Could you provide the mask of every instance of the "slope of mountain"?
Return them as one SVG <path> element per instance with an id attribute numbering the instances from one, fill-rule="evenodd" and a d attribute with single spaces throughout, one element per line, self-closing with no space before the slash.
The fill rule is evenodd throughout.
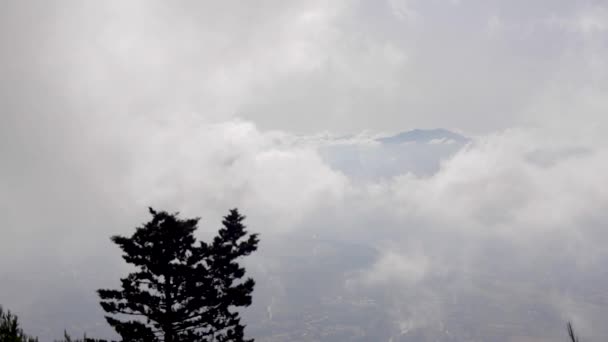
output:
<path id="1" fill-rule="evenodd" d="M 380 142 L 384 144 L 420 143 L 429 143 L 433 141 L 451 141 L 460 144 L 465 144 L 471 140 L 459 134 L 443 129 L 415 129 L 391 136 L 377 139 Z"/>
<path id="2" fill-rule="evenodd" d="M 335 169 L 354 179 L 368 181 L 372 181 L 389 178 L 409 173 L 419 176 L 429 176 L 435 173 L 440 167 L 441 161 L 449 158 L 469 143 L 470 139 L 456 133 L 443 129 L 422 130 L 417 129 L 369 141 L 362 141 L 350 140 L 331 144 L 321 147 L 319 150 L 326 163 Z"/>

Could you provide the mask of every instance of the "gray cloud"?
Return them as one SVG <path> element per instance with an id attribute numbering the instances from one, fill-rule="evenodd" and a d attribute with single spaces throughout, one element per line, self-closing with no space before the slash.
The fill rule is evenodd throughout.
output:
<path id="1" fill-rule="evenodd" d="M 394 128 L 439 127 L 458 128 L 468 132 L 481 133 L 536 121 L 525 113 L 547 89 L 558 81 L 592 82 L 604 63 L 593 54 L 602 49 L 602 8 L 600 4 L 545 1 L 530 2 L 464 1 L 457 5 L 449 1 L 392 1 L 384 3 L 314 1 L 303 4 L 267 1 L 262 4 L 246 5 L 229 1 L 216 5 L 187 2 L 177 6 L 161 2 L 129 3 L 115 1 L 93 4 L 66 1 L 52 6 L 42 3 L 27 4 L 7 3 L 3 23 L 3 68 L 24 87 L 22 96 L 50 88 L 71 107 L 71 111 L 89 116 L 94 114 L 119 120 L 125 115 L 161 119 L 176 112 L 192 112 L 208 120 L 221 121 L 237 116 L 252 120 L 265 129 L 285 129 L 308 133 L 327 129 L 338 132 L 366 129 L 385 130 Z M 414 14 L 404 17 L 403 11 Z"/>
<path id="2" fill-rule="evenodd" d="M 343 327 L 343 337 L 359 334 L 347 322 L 365 322 L 364 332 L 376 331 L 378 339 L 419 338 L 422 331 L 482 334 L 478 321 L 511 324 L 494 331 L 534 336 L 560 329 L 563 319 L 574 318 L 589 336 L 605 336 L 601 296 L 604 285 L 606 203 L 606 118 L 606 8 L 601 3 L 560 1 L 389 1 L 385 3 L 335 1 L 238 3 L 103 2 L 6 2 L 0 14 L 0 159 L 0 210 L 3 220 L 0 248 L 0 302 L 19 312 L 26 327 L 47 340 L 59 336 L 63 328 L 107 335 L 93 292 L 97 287 L 112 286 L 125 268 L 107 236 L 126 232 L 145 219 L 145 206 L 152 205 L 203 217 L 201 237 L 208 236 L 219 224 L 219 218 L 229 207 L 238 206 L 248 215 L 251 228 L 262 233 L 262 250 L 249 264 L 258 279 L 258 296 L 251 312 L 273 312 L 265 322 L 250 314 L 251 329 L 261 336 L 269 331 L 313 329 L 323 326 Z M 322 133 L 369 132 L 349 138 L 351 146 L 369 147 L 371 136 L 415 127 L 449 127 L 471 134 L 475 142 L 438 161 L 433 173 L 422 178 L 411 172 L 366 183 L 349 176 L 322 153 L 331 141 Z M 330 317 L 328 322 L 301 326 L 295 311 Z M 365 311 L 377 313 L 378 321 L 365 321 Z M 354 316 L 342 316 L 343 308 L 351 308 Z M 303 280 L 318 279 L 316 287 Z M 299 241 L 288 250 L 286 242 Z"/>

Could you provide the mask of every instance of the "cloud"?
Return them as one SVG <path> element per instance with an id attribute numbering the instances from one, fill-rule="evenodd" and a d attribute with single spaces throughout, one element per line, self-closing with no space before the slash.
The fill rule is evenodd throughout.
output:
<path id="1" fill-rule="evenodd" d="M 444 16 L 446 2 L 414 1 L 372 4 L 321 0 L 302 3 L 270 1 L 255 7 L 227 1 L 219 5 L 189 3 L 178 6 L 157 1 L 127 4 L 115 1 L 93 4 L 66 1 L 51 8 L 43 4 L 30 5 L 14 2 L 4 11 L 2 40 L 6 43 L 2 59 L 5 94 L 13 94 L 7 102 L 14 102 L 35 95 L 41 105 L 46 97 L 54 109 L 64 100 L 63 116 L 68 112 L 88 117 L 94 113 L 119 122 L 124 115 L 162 118 L 177 111 L 195 113 L 208 121 L 220 122 L 239 117 L 256 122 L 263 129 L 279 129 L 311 134 L 324 130 L 341 133 L 365 130 L 386 131 L 398 126 L 404 129 L 434 127 L 445 127 L 480 134 L 529 123 L 530 119 L 525 113 L 556 75 L 567 70 L 578 70 L 593 52 L 580 48 L 580 37 L 546 24 L 554 16 L 554 22 L 576 22 L 579 18 L 591 15 L 601 17 L 602 10 L 565 2 L 543 2 L 532 6 L 518 2 L 464 2 L 450 8 L 454 15 Z M 413 26 L 393 15 L 394 7 L 413 14 L 425 19 Z M 500 17 L 501 33 L 488 38 L 484 28 L 492 16 Z M 600 47 L 601 34 L 599 30 L 583 44 Z M 589 80 L 594 72 L 565 77 Z M 599 27 L 600 19 L 592 19 L 588 27 Z M 369 120 L 368 113 L 375 113 L 375 120 Z M 599 55 L 593 63 L 602 63 Z"/>
<path id="2" fill-rule="evenodd" d="M 1 15 L 0 150 L 0 206 L 3 217 L 0 266 L 1 302 L 19 312 L 27 329 L 51 340 L 65 328 L 102 335 L 108 334 L 94 295 L 95 288 L 113 285 L 125 268 L 108 236 L 128 233 L 145 219 L 148 205 L 202 217 L 200 237 L 209 237 L 228 208 L 240 206 L 252 230 L 262 234 L 262 248 L 249 263 L 258 283 L 254 314 L 272 307 L 272 321 L 294 332 L 310 329 L 294 312 L 333 316 L 338 325 L 355 325 L 382 340 L 433 330 L 462 337 L 481 322 L 509 322 L 511 331 L 534 333 L 561 332 L 564 315 L 575 314 L 592 336 L 605 336 L 600 297 L 606 284 L 602 269 L 607 260 L 605 223 L 607 159 L 605 80 L 606 70 L 602 5 L 589 7 L 566 2 L 461 2 L 445 16 L 445 2 L 406 1 L 377 4 L 335 1 L 198 4 L 66 2 L 58 5 L 9 3 Z M 380 151 L 375 137 L 416 127 L 456 127 L 472 135 L 473 143 L 445 154 L 421 153 L 416 145 Z M 335 160 L 346 146 L 365 153 L 372 161 L 407 158 L 417 153 L 433 166 L 415 173 L 421 163 L 373 164 L 381 177 L 358 179 Z M 253 313 L 250 326 L 260 336 L 279 327 L 255 320 Z M 490 38 L 484 30 L 494 14 L 501 27 Z M 337 140 L 336 134 L 367 131 Z M 448 147 L 446 143 L 424 145 L 428 149 Z M 364 319 L 371 311 L 379 320 Z M 324 153 L 337 146 L 338 155 Z"/>
<path id="3" fill-rule="evenodd" d="M 419 19 L 419 13 L 413 9 L 409 1 L 405 0 L 389 0 L 388 3 L 394 15 L 400 19 L 406 21 L 410 22 L 414 22 Z"/>
<path id="4" fill-rule="evenodd" d="M 80 304 L 96 308 L 92 290 L 111 282 L 123 270 L 116 252 L 106 240 L 110 234 L 126 233 L 145 218 L 145 206 L 150 205 L 180 211 L 185 215 L 203 217 L 201 236 L 208 236 L 219 224 L 218 218 L 230 207 L 239 206 L 248 216 L 251 229 L 262 234 L 264 243 L 259 258 L 252 261 L 261 295 L 257 306 L 273 306 L 273 320 L 285 312 L 285 301 L 298 308 L 298 290 L 322 297 L 345 291 L 354 297 L 375 299 L 398 331 L 399 322 L 417 322 L 407 329 L 432 329 L 450 322 L 445 311 L 462 309 L 446 300 L 448 292 L 462 297 L 488 276 L 502 282 L 523 283 L 533 294 L 544 290 L 544 286 L 556 286 L 555 292 L 581 304 L 584 292 L 559 289 L 563 281 L 535 281 L 533 273 L 545 267 L 549 279 L 558 275 L 554 267 L 565 267 L 572 275 L 589 276 L 599 270 L 606 257 L 603 247 L 607 237 L 600 225 L 606 219 L 602 209 L 608 203 L 608 193 L 596 185 L 605 182 L 606 152 L 604 145 L 584 145 L 585 154 L 555 154 L 550 151 L 571 151 L 569 141 L 547 141 L 540 131 L 521 129 L 480 137 L 441 163 L 437 172 L 422 178 L 405 171 L 402 175 L 373 182 L 351 179 L 325 162 L 318 149 L 334 142 L 322 139 L 297 137 L 281 131 L 262 131 L 251 122 L 235 120 L 221 123 L 207 123 L 194 116 L 183 116 L 160 123 L 136 119 L 119 133 L 87 127 L 92 139 L 80 143 L 77 150 L 58 150 L 53 160 L 69 160 L 68 164 L 39 161 L 36 167 L 45 167 L 56 180 L 33 188 L 22 188 L 1 199 L 16 209 L 41 213 L 23 225 L 16 216 L 7 216 L 12 242 L 36 234 L 23 255 L 16 252 L 25 245 L 3 244 L 3 250 L 14 250 L 13 256 L 3 259 L 3 275 L 16 283 L 6 288 L 9 296 L 33 298 L 30 303 L 4 296 L 3 300 L 39 324 L 59 328 L 60 321 L 49 323 L 41 315 L 56 304 L 43 301 L 39 286 L 23 287 L 27 272 L 41 272 L 50 291 L 79 293 Z M 297 272 L 333 272 L 333 277 L 325 276 L 318 290 L 294 284 L 292 252 L 311 259 L 311 267 Z M 552 156 L 551 163 L 539 163 L 529 157 L 544 150 Z M 82 326 L 95 333 L 96 310 L 82 316 L 92 320 Z M 40 174 L 19 175 L 22 185 L 37 180 Z M 102 149 L 100 144 L 112 137 L 121 143 Z M 266 290 L 266 286 L 282 290 L 280 297 Z M 552 302 L 541 298 L 535 304 L 552 306 Z M 330 242 L 320 246 L 311 236 Z M 358 245 L 375 251 L 367 256 Z M 441 285 L 448 279 L 457 279 L 448 287 Z M 284 247 L 289 241 L 300 241 L 288 249 Z M 60 320 L 76 319 L 66 312 Z M 77 176 L 59 177 L 67 171 Z M 30 311 L 39 304 L 39 315 Z M 35 261 L 43 255 L 45 259 L 41 265 Z M 387 297 L 381 292 L 397 294 Z"/>
<path id="5" fill-rule="evenodd" d="M 601 5 L 596 5 L 594 6 L 586 6 L 581 9 L 573 16 L 562 17 L 552 16 L 547 21 L 548 24 L 554 26 L 580 34 L 586 37 L 596 34 L 600 34 L 608 28 L 608 20 L 606 7 Z"/>
<path id="6" fill-rule="evenodd" d="M 418 280 L 422 279 L 427 271 L 428 261 L 424 256 L 414 257 L 409 258 L 397 253 L 388 251 L 383 253 L 382 257 L 374 265 L 364 276 L 363 281 L 372 285 L 380 283 L 389 283 L 396 282 L 401 284 L 414 283 Z"/>

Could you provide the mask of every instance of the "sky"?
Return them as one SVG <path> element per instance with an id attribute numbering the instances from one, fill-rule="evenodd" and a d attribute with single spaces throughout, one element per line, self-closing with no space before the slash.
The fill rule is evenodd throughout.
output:
<path id="1" fill-rule="evenodd" d="M 113 286 L 127 269 L 108 236 L 128 233 L 147 218 L 147 205 L 201 218 L 201 237 L 209 237 L 229 208 L 238 207 L 247 215 L 251 231 L 261 232 L 262 246 L 249 266 L 258 281 L 259 307 L 266 309 L 292 295 L 289 275 L 290 242 L 320 237 L 350 245 L 341 257 L 352 258 L 361 243 L 375 252 L 333 285 L 353 296 L 383 298 L 386 318 L 402 334 L 446 323 L 454 307 L 468 306 L 467 297 L 485 290 L 500 303 L 528 298 L 548 310 L 551 329 L 560 320 L 574 320 L 585 337 L 605 336 L 603 300 L 608 283 L 603 267 L 606 263 L 607 222 L 608 128 L 608 4 L 602 1 L 504 0 L 270 1 L 110 1 L 2 1 L 0 13 L 0 201 L 0 303 L 19 313 L 26 328 L 47 340 L 60 337 L 64 329 L 108 334 L 94 292 L 98 287 Z M 362 181 L 335 167 L 319 149 L 338 137 L 350 136 L 348 144 L 367 149 L 374 137 L 413 129 L 442 127 L 473 139 L 450 155 L 432 155 L 440 165 L 432 174 L 421 175 L 406 171 L 394 177 Z M 506 286 L 482 285 L 486 275 Z M 521 314 L 518 307 L 504 314 L 505 321 Z M 305 254 L 307 241 L 293 248 Z"/>

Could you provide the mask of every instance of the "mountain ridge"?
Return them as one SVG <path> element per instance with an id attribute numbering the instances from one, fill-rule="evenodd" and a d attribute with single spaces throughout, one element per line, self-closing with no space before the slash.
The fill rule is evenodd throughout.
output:
<path id="1" fill-rule="evenodd" d="M 443 128 L 436 128 L 434 129 L 415 129 L 398 133 L 394 135 L 376 139 L 376 141 L 386 144 L 418 143 L 428 143 L 434 140 L 451 140 L 458 143 L 466 143 L 470 141 L 470 139 L 462 135 Z"/>

